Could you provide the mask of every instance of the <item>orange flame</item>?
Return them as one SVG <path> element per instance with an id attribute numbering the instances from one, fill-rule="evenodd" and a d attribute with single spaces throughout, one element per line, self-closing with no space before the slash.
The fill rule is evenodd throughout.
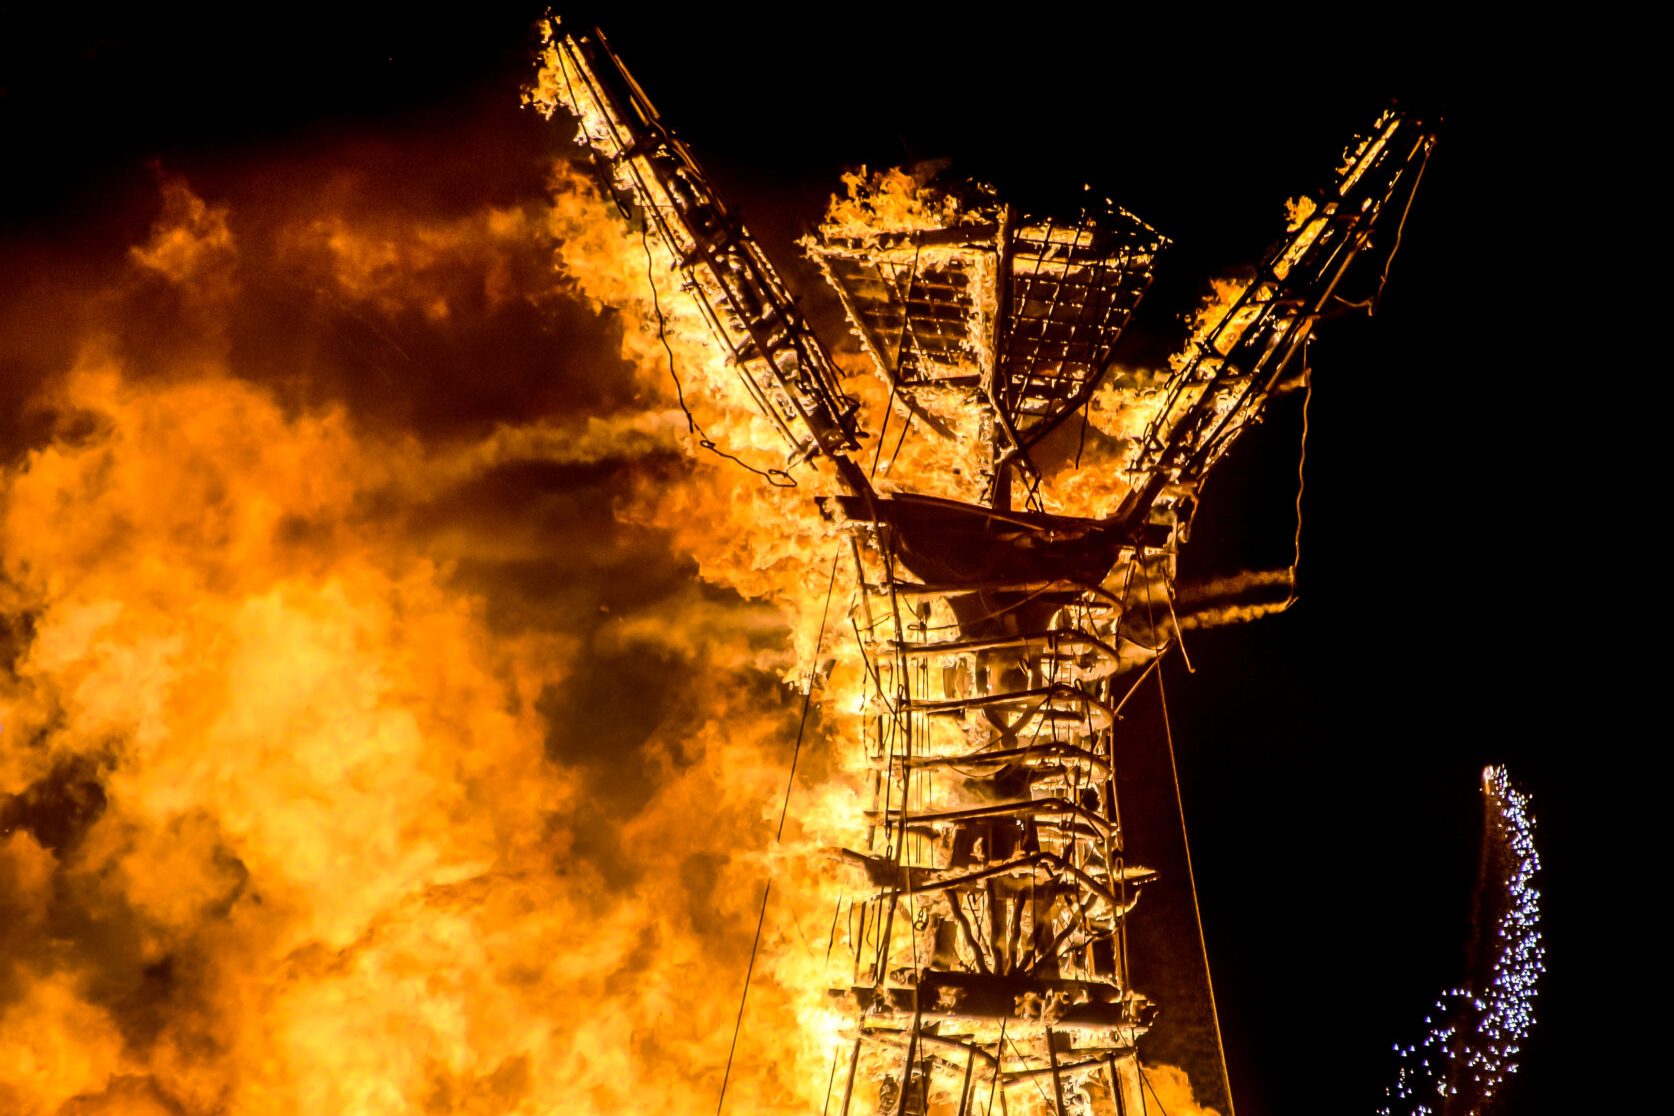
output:
<path id="1" fill-rule="evenodd" d="M 670 1112 L 710 1112 L 719 1082 L 764 879 L 775 885 L 728 1102 L 736 1112 L 812 1112 L 843 1017 L 827 1004 L 826 958 L 844 965 L 827 848 L 843 843 L 859 810 L 851 770 L 862 661 L 846 630 L 854 579 L 838 538 L 811 504 L 818 473 L 801 466 L 802 489 L 774 489 L 695 449 L 669 384 L 670 359 L 705 430 L 744 460 L 777 466 L 783 446 L 719 361 L 671 271 L 582 179 L 559 167 L 541 200 L 453 207 L 394 204 L 349 181 L 261 214 L 167 181 L 161 221 L 102 284 L 70 362 L 40 366 L 39 435 L 0 475 L 0 604 L 12 657 L 0 694 L 0 1112 L 38 1114 Z M 492 366 L 426 363 L 434 352 L 492 335 L 528 308 L 578 334 L 553 360 L 562 388 L 509 384 L 516 406 L 449 413 L 495 387 Z M 510 511 L 493 500 L 522 470 L 613 468 L 606 515 L 525 484 Z M 300 302 L 333 339 L 294 367 L 268 368 L 238 330 L 274 341 Z M 768 851 L 804 687 L 817 702 L 785 840 Z M 904 474 L 935 469 L 930 440 L 918 439 L 895 466 Z M 878 427 L 886 393 L 856 380 L 867 426 Z M 1098 508 L 1108 492 L 1065 497 L 1065 508 Z M 1155 1069 L 1171 1111 L 1194 1111 Z"/>
<path id="2" fill-rule="evenodd" d="M 402 349 L 399 327 L 447 333 L 480 326 L 513 302 L 558 296 L 514 285 L 517 258 L 620 238 L 596 196 L 451 216 L 325 210 L 290 214 L 271 237 L 171 181 L 161 223 L 108 283 L 110 300 L 172 290 L 177 347 L 130 345 L 131 322 L 103 321 L 33 404 L 53 427 L 0 481 L 3 611 L 19 642 L 0 696 L 0 902 L 8 951 L 0 1001 L 0 1109 L 9 1112 L 477 1112 L 707 1110 L 717 1086 L 765 862 L 756 854 L 778 799 L 795 699 L 774 681 L 805 659 L 788 646 L 779 615 L 739 596 L 778 598 L 818 579 L 823 527 L 802 493 L 719 490 L 712 469 L 677 462 L 688 445 L 652 340 L 625 334 L 639 402 L 595 413 L 509 418 L 434 435 L 331 398 L 343 368 L 299 369 L 324 402 L 290 403 L 193 339 L 259 309 L 272 271 L 304 276 L 337 321 L 364 322 Z M 504 581 L 473 574 L 567 554 L 575 540 L 501 529 L 471 506 L 471 493 L 511 469 L 628 461 L 619 517 L 654 561 L 680 561 L 667 538 L 696 542 L 699 567 L 733 591 L 680 585 L 603 621 L 537 622 L 515 614 L 529 603 Z M 794 1112 L 813 1090 L 810 1069 L 766 1040 L 803 1033 L 786 983 L 802 961 L 789 953 L 759 974 L 733 1089 L 741 1106 Z M 620 710 L 565 706 L 556 698 L 599 658 L 664 665 L 678 701 L 621 755 L 600 754 L 586 737 Z M 633 307 L 630 272 L 612 273 L 610 258 L 568 282 Z M 786 941 L 824 933 L 792 903 L 777 908 L 768 932 Z M 704 419 L 722 437 L 748 435 L 754 419 L 720 410 Z"/>

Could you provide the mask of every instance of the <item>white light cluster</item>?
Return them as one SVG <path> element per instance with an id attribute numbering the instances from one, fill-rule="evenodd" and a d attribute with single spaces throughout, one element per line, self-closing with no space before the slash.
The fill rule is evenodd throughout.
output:
<path id="1" fill-rule="evenodd" d="M 1438 1112 L 1475 1114 L 1484 1111 L 1515 1067 L 1520 1046 L 1535 1022 L 1533 1004 L 1545 960 L 1540 928 L 1539 892 L 1531 881 L 1540 868 L 1528 798 L 1510 784 L 1505 767 L 1493 766 L 1483 771 L 1483 790 L 1488 804 L 1486 873 L 1481 898 L 1482 915 L 1494 917 L 1489 948 L 1481 954 L 1489 969 L 1473 973 L 1469 985 L 1444 992 L 1425 1023 L 1430 1030 L 1417 1044 L 1395 1047 L 1399 1062 L 1396 1083 L 1388 1089 L 1379 1116 L 1437 1116 Z"/>

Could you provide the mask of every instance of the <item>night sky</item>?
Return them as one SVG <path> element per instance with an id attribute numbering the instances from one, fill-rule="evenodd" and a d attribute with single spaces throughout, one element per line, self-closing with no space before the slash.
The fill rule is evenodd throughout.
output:
<path id="1" fill-rule="evenodd" d="M 1585 262 L 1548 259 L 1532 234 L 1574 214 L 1587 181 L 1582 107 L 1537 54 L 1404 22 L 1361 58 L 1359 22 L 1318 9 L 1290 9 L 1308 28 L 1215 20 L 1206 9 L 1164 20 L 1080 16 L 1041 4 L 998 26 L 960 12 L 955 29 L 924 13 L 886 30 L 894 6 L 802 7 L 766 22 L 705 8 L 653 28 L 643 9 L 594 12 L 649 93 L 800 288 L 813 286 L 788 244 L 818 213 L 841 168 L 941 157 L 1027 206 L 1070 208 L 1087 182 L 1174 238 L 1132 343 L 1164 347 L 1210 273 L 1254 259 L 1282 226 L 1281 200 L 1322 182 L 1343 142 L 1390 97 L 1446 119 L 1377 318 L 1328 323 L 1315 347 L 1299 602 L 1289 613 L 1233 629 L 1188 634 L 1193 675 L 1173 656 L 1166 675 L 1202 907 L 1238 1111 L 1370 1113 L 1382 1097 L 1392 1042 L 1415 1040 L 1435 995 L 1461 975 L 1480 822 L 1479 769 L 1498 761 L 1534 796 L 1550 959 L 1535 1033 L 1503 1111 L 1537 1112 L 1543 1092 L 1574 1078 L 1572 1053 L 1582 1038 L 1576 932 L 1583 910 L 1578 847 L 1588 786 L 1556 757 L 1611 743 L 1591 714 L 1595 563 L 1584 540 L 1607 531 L 1564 486 L 1602 450 L 1574 430 L 1587 374 L 1561 300 Z M 0 8 L 0 134 L 8 150 L 0 186 L 0 269 L 59 244 L 129 243 L 150 222 L 156 161 L 205 189 L 253 161 L 310 157 L 349 136 L 486 150 L 497 136 L 519 168 L 484 171 L 511 181 L 563 148 L 568 133 L 517 107 L 535 11 L 506 6 L 449 21 L 396 8 L 354 17 L 276 8 L 201 23 L 183 16 L 28 17 Z M 1292 541 L 1299 398 L 1286 397 L 1210 481 L 1182 578 L 1284 566 Z M 1558 158 L 1537 151 L 1556 134 L 1572 145 Z"/>

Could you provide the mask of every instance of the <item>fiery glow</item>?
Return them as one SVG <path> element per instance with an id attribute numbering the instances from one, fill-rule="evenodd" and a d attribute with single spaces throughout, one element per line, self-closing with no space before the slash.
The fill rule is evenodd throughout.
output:
<path id="1" fill-rule="evenodd" d="M 772 600 L 830 573 L 817 516 L 765 485 L 729 492 L 709 462 L 695 463 L 655 340 L 630 328 L 620 356 L 602 323 L 571 382 L 623 376 L 622 406 L 428 428 L 344 401 L 359 367 L 332 350 L 268 383 L 240 367 L 228 334 L 269 313 L 294 281 L 316 291 L 328 320 L 379 339 L 417 390 L 447 390 L 443 370 L 398 355 L 504 328 L 532 303 L 545 315 L 577 293 L 637 312 L 644 263 L 588 247 L 623 240 L 597 195 L 560 185 L 554 200 L 461 215 L 406 211 L 357 194 L 245 220 L 236 199 L 207 201 L 170 179 L 157 226 L 105 280 L 101 316 L 32 405 L 51 425 L 0 485 L 3 610 L 15 655 L 0 696 L 0 941 L 6 943 L 0 1021 L 0 1109 L 8 1113 L 613 1112 L 648 1104 L 673 1113 L 711 1110 L 755 914 L 749 896 L 769 867 L 760 856 L 782 786 L 797 697 L 776 682 L 806 663 L 774 609 L 680 579 L 659 592 L 603 593 L 596 587 L 526 590 L 511 573 L 534 562 L 575 577 L 622 545 L 641 547 L 640 565 L 679 562 L 688 537 L 710 582 Z M 819 1045 L 784 987 L 818 988 L 811 953 L 783 949 L 759 972 L 732 1088 L 742 1110 L 801 1111 L 815 1072 L 752 1036 Z M 615 468 L 617 516 L 637 541 L 586 541 L 531 521 L 528 496 L 503 512 L 481 504 L 501 478 L 536 468 Z M 654 664 L 677 705 L 625 738 L 581 688 L 597 660 Z M 788 883 L 767 927 L 776 942 L 823 941 L 831 910 L 801 911 Z M 848 808 L 836 783 L 812 798 L 773 864 L 791 878 L 805 828 Z M 704 392 L 705 419 L 720 437 L 751 428 Z M 554 278 L 545 263 L 561 241 L 568 258 L 594 260 Z M 136 302 L 173 308 L 161 323 L 132 313 Z"/>
<path id="2" fill-rule="evenodd" d="M 843 720 L 863 811 L 831 842 L 856 869 L 833 993 L 854 1003 L 838 1045 L 829 1011 L 808 1022 L 832 1055 L 826 1109 L 931 1113 L 966 1109 L 981 1060 L 1004 1105 L 1025 1112 L 1144 1107 L 1145 1078 L 1136 1053 L 1154 1009 L 1130 979 L 1126 918 L 1155 872 L 1129 861 L 1114 777 L 1116 710 L 1174 638 L 1173 565 L 1205 473 L 1260 410 L 1403 180 L 1434 138 L 1391 113 L 1345 167 L 1317 218 L 1292 205 L 1290 235 L 1245 278 L 1218 284 L 1161 384 L 1140 375 L 1112 378 L 1103 408 L 1125 485 L 1066 486 L 1099 520 L 1050 519 L 1031 448 L 1090 400 L 1167 239 L 1107 199 L 1105 212 L 1067 219 L 1022 215 L 981 187 L 936 187 L 930 169 L 849 175 L 817 231 L 800 242 L 828 281 L 889 394 L 881 408 L 869 392 L 879 445 L 870 470 L 856 460 L 864 414 L 766 257 L 598 31 L 573 34 L 551 21 L 530 104 L 578 123 L 577 141 L 641 242 L 657 342 L 677 389 L 707 363 L 736 371 L 736 384 L 705 375 L 709 391 L 739 387 L 792 451 L 786 467 L 757 465 L 720 446 L 683 398 L 694 442 L 782 489 L 795 483 L 787 468 L 823 456 L 836 474 L 824 512 L 851 540 L 855 571 L 847 614 L 858 648 L 827 681 L 826 706 Z M 813 641 L 806 636 L 816 599 L 805 573 L 787 592 L 761 562 L 747 591 L 803 607 L 799 646 L 811 652 L 810 701 L 839 566 L 836 557 Z M 676 280 L 714 345 L 708 363 L 690 329 L 663 307 Z M 915 422 L 935 432 L 935 450 L 902 461 L 899 448 Z M 884 436 L 897 399 L 904 405 L 896 450 L 883 462 Z M 759 432 L 735 425 L 729 445 L 765 451 Z M 826 958 L 835 950 L 845 898 L 838 897 Z M 738 549 L 715 565 L 735 579 Z M 1383 156 L 1396 132 L 1412 142 Z M 1257 613 L 1222 607 L 1222 621 Z"/>
<path id="3" fill-rule="evenodd" d="M 850 536 L 810 498 L 830 488 L 831 428 L 804 445 L 785 418 L 803 372 L 779 352 L 716 349 L 738 330 L 687 297 L 686 245 L 624 231 L 621 211 L 582 176 L 564 165 L 513 201 L 395 200 L 348 176 L 265 205 L 250 182 L 207 198 L 168 178 L 155 227 L 78 300 L 71 355 L 43 367 L 27 445 L 12 447 L 0 485 L 0 606 L 10 658 L 0 696 L 0 1111 L 36 1114 L 709 1112 L 724 1069 L 763 882 L 774 884 L 727 1102 L 738 1113 L 814 1111 L 854 1019 L 827 997 L 868 946 L 854 880 L 830 856 L 876 799 L 858 748 L 915 684 L 862 645 L 908 638 L 901 616 L 870 618 Z M 1052 691 L 1005 732 L 1069 720 L 1062 691 L 1149 663 L 1168 641 L 1160 616 L 1117 631 L 1096 584 L 1007 652 L 1049 672 Z M 839 228 L 935 228 L 960 218 L 913 177 L 891 171 L 832 211 Z M 1132 468 L 1138 436 L 1158 422 L 1166 375 L 1123 371 L 1090 410 L 1104 446 Z M 999 1095 L 1013 1114 L 1055 1108 L 1031 1066 L 1057 1051 L 1048 1026 L 1083 1004 L 1065 994 L 1016 1005 L 1038 1033 Z M 1128 492 L 1121 469 L 1087 468 L 1106 484 L 1049 477 L 1040 507 L 1108 515 Z M 1011 954 L 1064 939 L 1089 912 L 1015 899 Z M 1117 1074 L 1109 1089 L 1199 1114 L 1184 1073 L 1161 1065 Z M 973 436 L 951 449 L 921 438 L 878 468 L 888 481 L 956 474 L 948 463 L 979 448 Z M 1130 546 L 1112 578 L 1124 591 L 1166 596 L 1173 557 Z M 1222 291 L 1197 322 L 1224 357 L 1248 322 L 1225 324 L 1241 289 Z M 879 428 L 892 405 L 886 386 L 854 382 L 859 424 Z M 1056 252 L 1086 230 L 1044 227 L 1035 270 L 1073 270 Z M 944 760 L 970 744 L 958 726 L 933 725 L 921 755 Z M 915 950 L 931 904 L 908 895 L 905 934 L 882 950 Z M 549 112 L 563 98 L 551 52 L 530 99 Z M 809 742 L 798 783 L 785 779 L 805 694 Z M 1104 834 L 1104 892 L 1147 871 L 1118 863 Z M 970 693 L 952 655 L 933 684 L 950 700 Z M 1100 790 L 1077 785 L 1064 813 L 1089 814 Z M 1133 905 L 1125 892 L 1096 911 L 1106 930 Z M 616 125 L 581 106 L 582 132 L 596 138 Z M 1091 1103 L 1089 1060 L 1069 1102 Z M 507 340 L 535 335 L 538 361 Z M 975 470 L 948 490 L 973 495 Z"/>
<path id="4" fill-rule="evenodd" d="M 930 185 L 936 166 L 929 164 L 913 168 L 896 167 L 870 173 L 866 166 L 841 174 L 842 192 L 833 195 L 822 224 L 822 235 L 841 237 L 867 236 L 883 231 L 939 230 L 963 224 L 977 224 L 981 219 L 970 213 L 957 195 Z"/>

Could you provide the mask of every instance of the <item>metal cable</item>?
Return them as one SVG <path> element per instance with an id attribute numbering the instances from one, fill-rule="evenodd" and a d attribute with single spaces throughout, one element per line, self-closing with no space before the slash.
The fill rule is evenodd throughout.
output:
<path id="1" fill-rule="evenodd" d="M 780 842 L 785 821 L 797 763 L 811 706 L 814 673 L 818 670 L 819 655 L 831 598 L 834 588 L 839 553 L 834 555 L 827 595 L 814 650 L 814 660 L 811 666 L 780 816 L 774 839 L 775 845 Z M 717 1116 L 722 1112 L 743 1020 L 754 964 L 758 954 L 772 883 L 770 875 L 765 883 L 748 964 L 716 1110 Z"/>

